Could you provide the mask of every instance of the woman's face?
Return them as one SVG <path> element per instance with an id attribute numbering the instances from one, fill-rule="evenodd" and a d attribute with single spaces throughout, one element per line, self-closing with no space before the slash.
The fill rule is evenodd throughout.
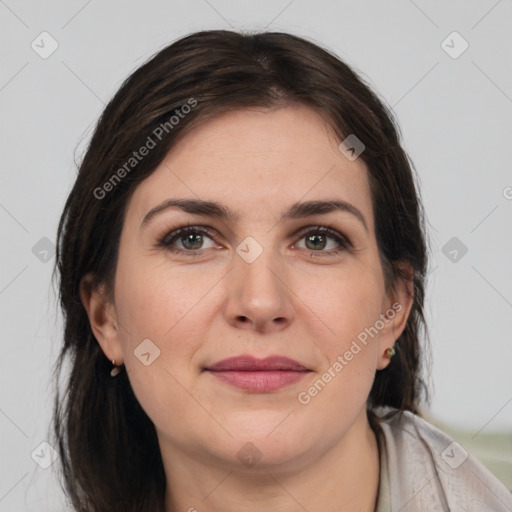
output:
<path id="1" fill-rule="evenodd" d="M 246 110 L 222 114 L 186 135 L 151 175 L 137 187 L 127 207 L 120 243 L 115 283 L 115 302 L 104 325 L 92 327 L 105 353 L 118 364 L 123 362 L 138 400 L 155 425 L 164 457 L 180 453 L 209 463 L 247 465 L 248 455 L 260 464 L 304 464 L 332 448 L 352 430 L 366 425 L 365 406 L 377 370 L 386 367 L 385 349 L 391 347 L 402 331 L 411 304 L 404 293 L 388 297 L 379 259 L 366 166 L 360 157 L 354 160 L 345 157 L 321 116 L 303 105 L 271 111 Z M 204 370 L 223 359 L 248 355 L 258 359 L 281 355 L 296 361 L 309 371 L 276 370 L 269 372 Z M 147 218 L 148 212 L 170 200 L 211 201 L 233 214 L 233 218 L 210 214 L 214 209 L 203 208 L 203 213 L 191 213 L 177 207 L 162 208 Z M 341 208 L 300 208 L 300 203 L 338 201 Z M 187 226 L 199 226 L 208 232 L 191 231 L 173 238 L 171 232 Z M 318 227 L 331 227 L 333 234 L 318 231 Z"/>

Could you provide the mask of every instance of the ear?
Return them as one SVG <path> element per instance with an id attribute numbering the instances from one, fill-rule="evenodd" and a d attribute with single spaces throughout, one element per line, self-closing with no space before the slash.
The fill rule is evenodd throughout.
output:
<path id="1" fill-rule="evenodd" d="M 386 350 L 393 347 L 396 341 L 404 331 L 414 302 L 414 289 L 412 279 L 414 274 L 412 266 L 407 262 L 394 263 L 407 277 L 407 279 L 399 277 L 393 287 L 387 295 L 387 299 L 384 303 L 381 318 L 385 317 L 384 322 L 385 326 L 381 331 L 379 339 L 379 349 L 377 365 L 377 369 L 381 370 L 387 367 L 390 362 L 390 358 L 385 355 Z"/>
<path id="2" fill-rule="evenodd" d="M 117 320 L 114 305 L 108 297 L 103 283 L 97 284 L 93 274 L 89 273 L 83 277 L 80 283 L 80 295 L 82 303 L 87 313 L 92 331 L 101 348 L 105 355 L 110 361 L 115 360 L 116 365 L 122 364 L 123 360 Z"/>

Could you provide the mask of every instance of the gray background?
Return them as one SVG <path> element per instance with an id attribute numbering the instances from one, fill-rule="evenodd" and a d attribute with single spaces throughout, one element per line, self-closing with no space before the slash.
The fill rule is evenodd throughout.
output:
<path id="1" fill-rule="evenodd" d="M 512 175 L 510 162 L 512 98 L 512 1 L 336 1 L 331 0 L 235 1 L 222 0 L 160 1 L 70 1 L 0 0 L 0 66 L 1 150 L 0 226 L 2 235 L 0 278 L 0 368 L 0 511 L 64 511 L 53 467 L 44 471 L 31 457 L 49 460 L 49 447 L 38 445 L 46 440 L 51 404 L 50 370 L 60 345 L 61 323 L 49 278 L 54 260 L 51 252 L 60 213 L 75 176 L 74 158 L 81 156 L 98 116 L 123 79 L 158 49 L 181 36 L 197 30 L 219 28 L 283 30 L 308 37 L 328 47 L 361 73 L 395 112 L 401 126 L 405 146 L 417 168 L 430 227 L 432 254 L 427 306 L 433 352 L 433 401 L 430 414 L 452 426 L 469 428 L 475 436 L 483 432 L 508 432 L 512 445 L 512 272 Z M 39 52 L 51 48 L 49 36 L 39 36 L 45 30 L 58 42 L 58 49 L 45 60 L 30 46 L 34 40 Z M 464 53 L 453 58 L 463 47 L 454 30 L 470 45 Z M 454 247 L 445 244 L 457 236 Z"/>

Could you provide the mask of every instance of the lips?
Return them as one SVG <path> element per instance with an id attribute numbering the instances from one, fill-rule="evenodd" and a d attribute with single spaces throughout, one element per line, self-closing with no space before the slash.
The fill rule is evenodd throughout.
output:
<path id="1" fill-rule="evenodd" d="M 259 393 L 266 393 L 277 390 L 290 385 L 298 381 L 311 371 L 300 363 L 292 359 L 282 356 L 273 356 L 262 359 L 258 359 L 248 355 L 225 359 L 209 366 L 205 370 L 209 373 L 223 382 L 235 387 L 248 391 Z"/>
<path id="2" fill-rule="evenodd" d="M 271 356 L 264 359 L 258 359 L 248 355 L 241 356 L 225 359 L 207 367 L 206 369 L 212 371 L 297 371 L 309 371 L 308 369 L 298 362 L 292 359 L 282 356 Z"/>

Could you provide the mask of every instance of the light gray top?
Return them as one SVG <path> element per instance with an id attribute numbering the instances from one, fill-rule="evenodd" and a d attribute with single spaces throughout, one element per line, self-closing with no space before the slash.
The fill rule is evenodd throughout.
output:
<path id="1" fill-rule="evenodd" d="M 512 493 L 475 458 L 449 436 L 418 416 L 406 411 L 402 415 L 398 414 L 389 419 L 381 419 L 382 414 L 395 410 L 389 407 L 381 407 L 373 410 L 379 418 L 379 430 L 377 434 L 381 466 L 379 489 L 376 512 L 512 512 Z"/>

